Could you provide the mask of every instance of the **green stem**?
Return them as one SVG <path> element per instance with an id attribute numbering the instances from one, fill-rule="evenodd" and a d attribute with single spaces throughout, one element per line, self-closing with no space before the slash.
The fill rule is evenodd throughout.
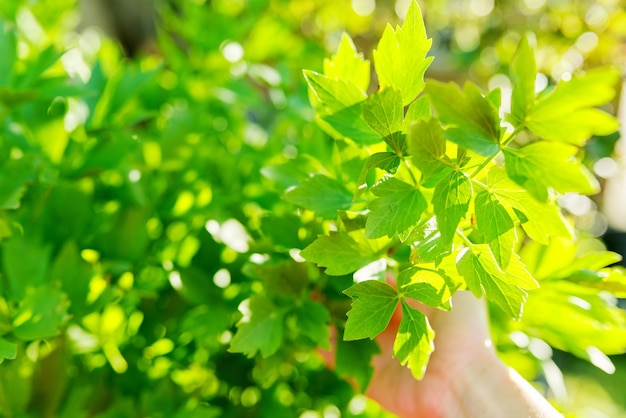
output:
<path id="1" fill-rule="evenodd" d="M 502 149 L 506 147 L 524 128 L 524 124 L 520 124 L 500 145 L 500 150 L 499 150 L 490 156 L 486 157 L 484 161 L 469 175 L 470 179 L 474 179 L 496 156 L 500 153 Z"/>
<path id="2" fill-rule="evenodd" d="M 477 245 L 473 243 L 469 240 L 469 239 L 461 230 L 457 230 L 456 232 L 459 237 L 461 237 L 461 238 L 464 243 L 468 248 L 472 249 Z"/>
<path id="3" fill-rule="evenodd" d="M 419 184 L 407 160 L 407 159 L 404 158 L 402 159 L 412 180 L 413 184 L 413 185 L 417 187 Z"/>

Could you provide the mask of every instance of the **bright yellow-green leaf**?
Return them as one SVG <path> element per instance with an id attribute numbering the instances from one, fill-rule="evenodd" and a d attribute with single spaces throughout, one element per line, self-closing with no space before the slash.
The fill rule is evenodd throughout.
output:
<path id="1" fill-rule="evenodd" d="M 403 105 L 408 105 L 424 90 L 424 73 L 434 58 L 426 56 L 433 41 L 427 37 L 421 12 L 416 1 L 412 0 L 402 27 L 393 28 L 388 24 L 377 47 L 373 53 L 375 66 L 381 89 L 391 87 L 401 91 Z"/>
<path id="2" fill-rule="evenodd" d="M 554 90 L 539 97 L 526 118 L 526 124 L 531 131 L 541 137 L 552 140 L 566 142 L 581 146 L 593 135 L 607 135 L 615 132 L 619 127 L 619 123 L 616 118 L 594 107 L 602 105 L 610 101 L 615 95 L 615 87 L 620 77 L 620 72 L 612 68 L 601 68 L 590 70 L 584 74 L 577 76 L 566 82 L 560 82 Z"/>
<path id="3" fill-rule="evenodd" d="M 515 244 L 516 239 L 514 225 L 512 220 L 508 213 L 496 196 L 485 190 L 481 190 L 476 196 L 474 202 L 476 218 L 478 229 L 491 249 L 494 256 L 499 265 L 504 269 L 507 267 Z"/>
<path id="4" fill-rule="evenodd" d="M 453 291 L 454 285 L 451 278 L 447 276 L 446 270 L 435 270 L 431 268 L 418 266 L 414 266 L 406 269 L 399 273 L 397 279 L 398 286 L 401 294 L 409 298 L 417 300 L 431 307 L 447 310 L 451 309 L 450 301 Z"/>
<path id="5" fill-rule="evenodd" d="M 426 90 L 435 109 L 440 119 L 446 128 L 445 138 L 463 147 L 474 151 L 482 155 L 490 156 L 498 152 L 501 133 L 500 122 L 498 111 L 482 93 L 477 86 L 469 82 L 465 84 L 462 91 L 455 83 L 445 83 L 429 80 L 426 86 Z"/>
<path id="6" fill-rule="evenodd" d="M 336 218 L 338 210 L 346 210 L 351 206 L 352 200 L 352 195 L 346 190 L 344 186 L 335 180 L 323 175 L 318 174 L 303 181 L 302 184 L 286 192 L 284 196 L 285 200 L 313 211 L 319 216 L 326 218 Z"/>
<path id="7" fill-rule="evenodd" d="M 342 232 L 331 233 L 329 236 L 321 236 L 301 252 L 301 256 L 311 262 L 315 263 L 321 267 L 326 267 L 326 274 L 336 276 L 352 273 L 362 267 L 379 258 L 381 249 L 389 242 L 387 239 L 371 240 L 365 239 L 363 230 L 359 230 L 349 233 Z"/>
<path id="8" fill-rule="evenodd" d="M 383 138 L 396 154 L 401 155 L 405 154 L 406 142 L 405 135 L 402 133 L 404 109 L 402 105 L 402 97 L 399 91 L 390 88 L 381 91 L 369 97 L 362 105 L 362 111 L 363 117 L 367 124 Z"/>
<path id="9" fill-rule="evenodd" d="M 574 157 L 578 151 L 577 147 L 563 143 L 540 141 L 516 150 L 510 149 L 504 149 L 506 171 L 510 177 L 541 201 L 545 201 L 550 188 L 562 193 L 571 192 L 578 192 L 584 194 L 596 194 L 599 190 L 599 183 L 587 169 Z"/>
<path id="10" fill-rule="evenodd" d="M 368 280 L 354 285 L 344 291 L 345 294 L 352 298 L 352 308 L 348 313 L 348 318 L 344 334 L 344 340 L 348 341 L 368 338 L 373 339 L 385 329 L 390 321 L 398 302 L 398 295 L 395 289 L 388 284 L 373 280 Z"/>
<path id="11" fill-rule="evenodd" d="M 443 130 L 437 120 L 433 118 L 427 121 L 421 120 L 411 125 L 408 138 L 408 147 L 414 163 L 420 170 L 425 178 L 428 178 L 442 174 L 454 164 L 446 154 L 446 141 L 443 136 Z"/>
<path id="12" fill-rule="evenodd" d="M 305 70 L 304 75 L 309 87 L 309 98 L 316 112 L 320 126 L 333 136 L 337 138 L 348 138 L 358 143 L 369 144 L 380 142 L 380 136 L 367 125 L 361 114 L 361 103 L 367 98 L 366 94 L 355 85 L 352 81 L 348 80 L 331 78 L 313 71 Z"/>
<path id="13" fill-rule="evenodd" d="M 547 245 L 551 237 L 558 237 L 571 238 L 571 230 L 562 214 L 558 205 L 555 201 L 540 202 L 524 189 L 518 185 L 508 177 L 504 169 L 495 167 L 489 170 L 487 174 L 487 183 L 490 191 L 498 197 L 503 205 L 511 207 L 519 219 L 524 230 L 532 240 Z"/>
<path id="14" fill-rule="evenodd" d="M 348 34 L 344 33 L 336 53 L 333 57 L 324 59 L 324 74 L 329 77 L 344 80 L 349 80 L 364 92 L 368 90 L 370 79 L 370 64 L 368 60 L 364 59 L 362 54 L 357 52 L 356 48 L 351 38 Z"/>
<path id="15" fill-rule="evenodd" d="M 385 236 L 391 237 L 397 234 L 405 231 L 419 222 L 422 212 L 427 208 L 427 202 L 419 189 L 393 177 L 389 177 L 384 179 L 372 188 L 372 192 L 378 197 L 369 204 L 370 212 L 367 217 L 365 232 L 366 237 L 371 238 L 379 238 Z"/>
<path id="16" fill-rule="evenodd" d="M 393 348 L 393 355 L 399 360 L 402 365 L 406 365 L 410 369 L 413 376 L 417 379 L 421 379 L 424 375 L 431 354 L 434 350 L 433 340 L 435 335 L 425 315 L 420 311 L 409 306 L 405 300 L 402 300 L 402 317 Z"/>
<path id="17" fill-rule="evenodd" d="M 437 225 L 440 232 L 442 241 L 445 246 L 449 246 L 452 242 L 458 226 L 461 219 L 466 215 L 472 195 L 472 186 L 468 178 L 464 173 L 457 171 L 453 171 L 442 180 L 437 186 L 434 191 L 432 201 L 437 219 Z"/>
<path id="18" fill-rule="evenodd" d="M 527 296 L 526 290 L 536 288 L 538 285 L 515 253 L 511 256 L 510 264 L 505 272 L 499 267 L 488 246 L 481 244 L 465 250 L 458 259 L 457 268 L 459 273 L 465 280 L 469 289 L 478 297 L 485 294 L 488 299 L 494 301 L 507 313 L 516 319 L 521 316 L 522 308 Z"/>

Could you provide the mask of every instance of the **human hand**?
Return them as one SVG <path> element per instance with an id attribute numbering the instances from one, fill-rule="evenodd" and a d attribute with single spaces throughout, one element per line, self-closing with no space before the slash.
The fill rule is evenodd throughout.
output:
<path id="1" fill-rule="evenodd" d="M 387 329 L 377 337 L 382 352 L 373 358 L 374 374 L 366 394 L 386 409 L 402 417 L 441 416 L 445 408 L 450 408 L 453 402 L 451 388 L 455 380 L 462 374 L 483 364 L 491 364 L 498 361 L 489 334 L 485 302 L 476 298 L 469 292 L 459 291 L 452 297 L 453 308 L 451 313 L 423 306 L 418 306 L 427 316 L 430 323 L 435 332 L 435 350 L 432 355 L 423 379 L 418 381 L 412 375 L 409 369 L 401 365 L 392 355 L 393 345 L 401 318 L 401 309 L 396 310 Z"/>
<path id="2" fill-rule="evenodd" d="M 401 309 L 395 312 L 387 328 L 377 338 L 381 351 L 373 360 L 374 373 L 366 394 L 386 409 L 401 418 L 430 417 L 462 418 L 466 417 L 549 418 L 562 416 L 525 380 L 514 371 L 503 364 L 497 356 L 490 337 L 485 302 L 466 291 L 458 291 L 452 298 L 453 309 L 449 313 L 420 305 L 416 307 L 426 314 L 435 334 L 435 348 L 423 378 L 419 381 L 414 378 L 409 369 L 402 366 L 392 355 L 394 342 L 401 318 Z"/>

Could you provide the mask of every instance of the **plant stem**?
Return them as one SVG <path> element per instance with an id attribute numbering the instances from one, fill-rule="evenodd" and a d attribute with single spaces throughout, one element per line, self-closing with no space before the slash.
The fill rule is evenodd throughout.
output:
<path id="1" fill-rule="evenodd" d="M 414 175 L 410 165 L 409 164 L 407 160 L 408 159 L 403 158 L 404 165 L 405 165 L 412 180 L 414 185 L 415 186 L 417 187 L 419 183 Z"/>
<path id="2" fill-rule="evenodd" d="M 500 152 L 504 148 L 524 129 L 524 124 L 520 124 L 500 145 L 500 150 L 490 156 L 486 157 L 480 165 L 470 174 L 469 178 L 472 179 L 476 177 Z"/>
<path id="3" fill-rule="evenodd" d="M 469 240 L 469 239 L 461 230 L 457 230 L 456 232 L 459 237 L 461 237 L 461 238 L 466 246 L 471 249 L 475 247 L 477 245 L 473 243 Z"/>

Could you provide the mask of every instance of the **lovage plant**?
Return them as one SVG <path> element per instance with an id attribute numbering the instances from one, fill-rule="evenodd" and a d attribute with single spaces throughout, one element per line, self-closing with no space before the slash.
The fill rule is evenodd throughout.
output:
<path id="1" fill-rule="evenodd" d="M 626 295 L 626 278 L 621 271 L 607 266 L 620 259 L 615 253 L 579 248 L 581 239 L 556 201 L 564 193 L 591 195 L 599 192 L 599 183 L 581 162 L 581 148 L 592 135 L 606 135 L 617 131 L 618 121 L 600 108 L 613 98 L 620 73 L 610 68 L 591 70 L 535 92 L 536 63 L 530 39 L 522 38 L 510 66 L 511 98 L 503 97 L 499 88 L 485 92 L 469 81 L 462 86 L 423 78 L 433 58 L 428 56 L 430 45 L 418 5 L 412 2 L 402 27 L 387 27 L 373 55 L 378 87 L 370 96 L 370 63 L 364 59 L 348 36 L 344 36 L 336 54 L 324 62 L 324 72 L 304 71 L 319 126 L 336 140 L 332 157 L 337 166 L 306 178 L 286 193 L 285 198 L 327 220 L 324 233 L 300 253 L 307 260 L 325 268 L 326 276 L 353 276 L 356 282 L 343 292 L 353 299 L 342 336 L 345 341 L 372 339 L 385 329 L 399 304 L 403 315 L 392 353 L 420 379 L 437 341 L 426 317 L 408 301 L 414 300 L 441 310 L 452 310 L 451 295 L 464 288 L 492 302 L 492 316 L 505 335 L 516 330 L 587 359 L 607 371 L 613 370 L 607 355 L 626 350 L 626 316 L 616 305 L 616 297 Z M 395 276 L 395 287 L 388 283 L 389 272 Z"/>

